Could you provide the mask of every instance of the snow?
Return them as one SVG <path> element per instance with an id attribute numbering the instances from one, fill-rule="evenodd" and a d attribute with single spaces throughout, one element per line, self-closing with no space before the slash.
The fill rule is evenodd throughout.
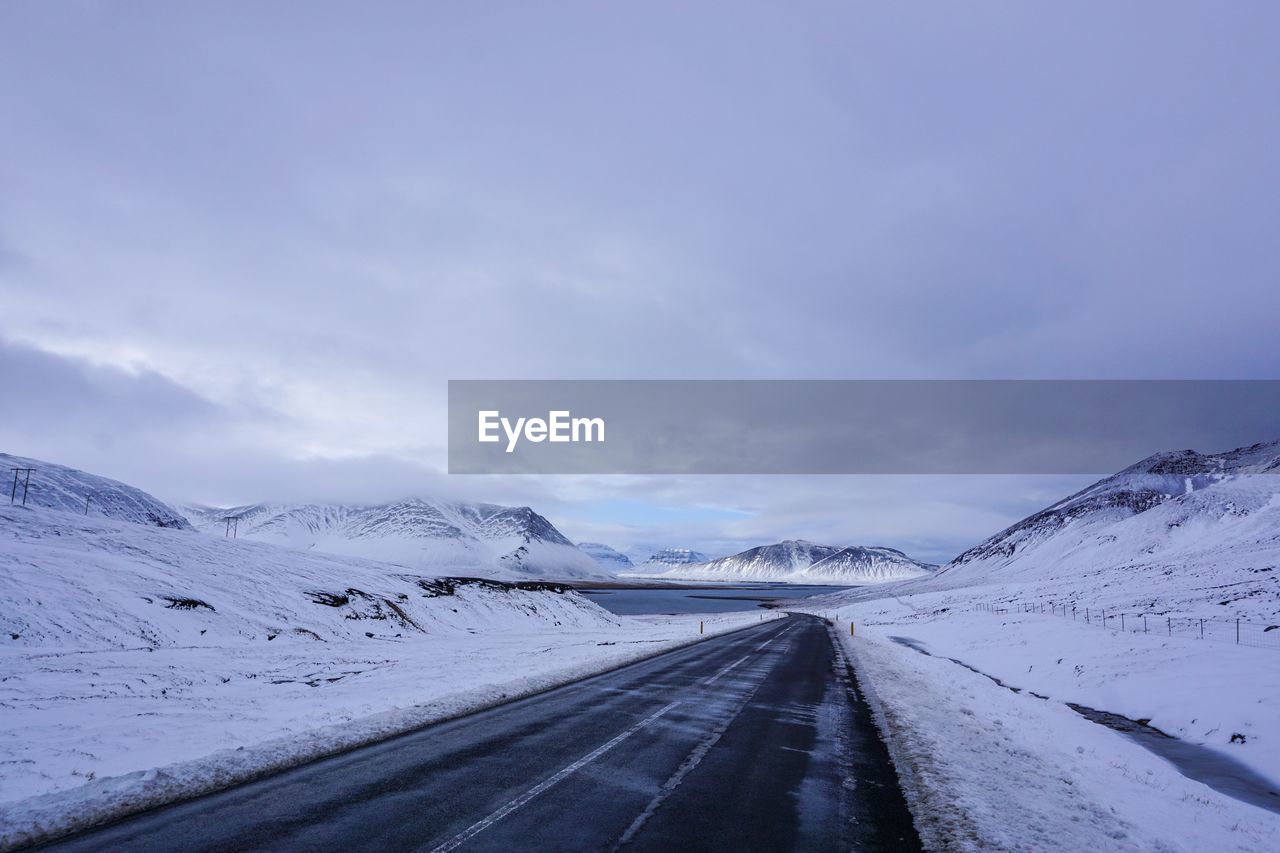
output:
<path id="1" fill-rule="evenodd" d="M 905 588 L 914 590 L 986 586 L 994 600 L 1033 595 L 1043 600 L 1163 615 L 1167 612 L 1189 616 L 1274 620 L 1280 613 L 1280 448 L 1280 441 L 1211 456 L 1188 452 L 1153 456 L 1005 530 L 943 567 L 936 576 Z"/>
<path id="2" fill-rule="evenodd" d="M 687 548 L 667 547 L 652 553 L 641 565 L 646 566 L 677 566 L 704 562 L 708 559 L 706 555 L 698 551 Z"/>
<path id="3" fill-rule="evenodd" d="M 1280 789 L 1280 650 L 1138 630 L 1142 618 L 1233 625 L 1237 617 L 1261 638 L 1280 616 L 1280 442 L 1214 455 L 1180 452 L 1153 456 L 1008 528 L 925 578 L 840 592 L 788 606 L 830 616 L 858 665 L 863 689 L 876 695 L 885 728 L 927 844 L 943 849 L 1274 850 L 1280 815 L 1256 804 Z M 1080 715 L 1071 704 L 1150 723 L 1196 759 L 1176 766 L 1132 738 Z M 1224 772 L 1253 793 L 1244 800 L 1207 784 L 1206 768 Z M 1082 621 L 1085 608 L 1129 616 L 1125 632 Z"/>
<path id="4" fill-rule="evenodd" d="M 399 566 L 43 509 L 0 507 L 0 667 L 0 702 L 6 723 L 0 735 L 0 848 L 91 824 L 116 814 L 209 791 L 243 779 L 542 689 L 698 640 L 701 621 L 708 636 L 759 622 L 760 613 L 631 618 L 615 616 L 569 590 L 550 584 L 449 581 L 412 574 Z"/>
<path id="5" fill-rule="evenodd" d="M 660 564 L 645 563 L 632 572 L 620 572 L 619 576 L 673 580 L 763 582 L 845 585 L 870 584 L 921 577 L 930 574 L 931 568 L 893 549 L 880 547 L 847 547 L 815 544 L 800 540 L 787 541 L 753 548 L 731 556 L 700 563 L 673 562 Z"/>
<path id="6" fill-rule="evenodd" d="M 20 506 L 23 502 L 25 481 L 25 503 L 26 507 L 59 509 L 92 518 L 107 518 L 147 525 L 189 530 L 188 520 L 154 497 L 138 489 L 117 481 L 46 461 L 0 453 L 0 482 Z M 14 468 L 34 468 L 29 477 L 22 473 L 14 486 Z"/>
<path id="7" fill-rule="evenodd" d="M 229 508 L 186 506 L 181 508 L 199 530 L 224 536 L 227 516 L 238 516 L 237 538 L 276 543 L 297 548 L 399 564 L 415 570 L 508 579 L 549 578 L 561 580 L 610 578 L 612 573 L 577 548 L 546 519 L 530 508 L 412 498 L 388 503 L 365 505 L 335 504 L 261 504 Z"/>
<path id="8" fill-rule="evenodd" d="M 889 636 L 922 633 L 933 638 L 925 644 L 939 654 L 961 651 L 918 619 L 902 615 L 879 621 L 858 621 L 856 638 L 842 632 L 842 641 L 855 659 L 863 689 L 872 694 L 926 847 L 949 850 L 1045 850 L 1050 849 L 1271 851 L 1280 832 L 1280 815 L 1233 799 L 1179 773 L 1175 767 L 1119 733 L 1089 721 L 1058 701 L 1014 692 L 944 657 L 928 656 L 889 640 Z M 843 620 L 869 616 L 856 606 L 839 612 Z M 1079 659 L 1103 663 L 1109 658 L 1096 652 Z M 1019 636 L 1006 631 L 1000 635 L 1005 643 L 1019 643 Z M 1099 675 L 1094 689 L 1106 693 L 1106 676 Z M 1110 689 L 1125 689 L 1113 678 Z M 1010 660 L 1005 670 L 1021 665 Z"/>
<path id="9" fill-rule="evenodd" d="M 7 724 L 0 734 L 0 846 L 31 840 L 130 810 L 191 795 L 566 681 L 698 639 L 696 622 L 705 620 L 710 634 L 757 622 L 761 613 L 632 618 L 614 616 L 560 585 L 445 580 L 399 565 L 319 552 L 327 540 L 314 531 L 309 551 L 154 526 L 143 503 L 108 504 L 119 518 L 83 517 L 70 497 L 24 509 L 0 507 L 0 703 Z M 1280 649 L 1103 629 L 1049 613 L 991 610 L 1019 602 L 1125 612 L 1133 617 L 1242 620 L 1260 632 L 1280 618 L 1280 442 L 1211 456 L 1188 452 L 1157 455 L 1035 514 L 927 575 L 852 589 L 787 606 L 831 616 L 880 718 L 926 844 L 937 849 L 1273 850 L 1280 815 L 1208 785 L 1125 735 L 1079 715 L 1070 704 L 1146 721 L 1214 764 L 1236 762 L 1271 791 L 1280 787 Z M 528 508 L 448 508 L 425 502 L 359 516 L 340 506 L 268 514 L 265 529 L 340 531 L 343 541 L 430 541 L 419 521 L 434 517 L 473 531 L 442 548 L 475 548 L 478 566 L 510 547 L 516 576 L 533 565 L 537 545 L 563 547 Z M 781 543 L 731 557 L 786 575 L 835 558 L 866 567 L 859 550 Z M 83 482 L 74 471 L 61 493 L 72 497 Z M 290 532 L 281 541 L 308 544 Z"/>
<path id="10" fill-rule="evenodd" d="M 581 542 L 576 545 L 581 551 L 596 561 L 601 567 L 610 572 L 632 567 L 633 563 L 626 555 L 607 545 L 601 543 Z"/>

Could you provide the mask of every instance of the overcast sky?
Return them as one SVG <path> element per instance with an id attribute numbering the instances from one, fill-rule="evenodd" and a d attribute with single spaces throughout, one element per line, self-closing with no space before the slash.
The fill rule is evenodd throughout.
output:
<path id="1" fill-rule="evenodd" d="M 533 504 L 575 539 L 686 544 L 720 550 L 785 536 L 893 545 L 940 560 L 1081 484 L 1067 478 L 450 478 L 443 474 L 447 378 L 1279 378 L 1280 228 L 1280 6 L 1272 2 L 992 3 L 335 3 L 3 2 L 0 13 L 0 449 L 74 465 L 131 482 L 165 497 L 229 503 L 268 499 L 383 500 L 413 493 Z"/>

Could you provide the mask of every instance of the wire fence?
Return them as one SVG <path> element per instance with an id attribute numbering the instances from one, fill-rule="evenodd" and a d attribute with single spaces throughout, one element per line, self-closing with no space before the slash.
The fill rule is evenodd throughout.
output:
<path id="1" fill-rule="evenodd" d="M 1239 619 L 1209 618 L 1126 612 L 1122 610 L 1045 602 L 1009 602 L 996 604 L 979 603 L 974 605 L 975 610 L 999 614 L 1014 613 L 1041 613 L 1071 620 L 1081 625 L 1128 633 L 1184 637 L 1261 648 L 1280 649 L 1280 624 Z"/>

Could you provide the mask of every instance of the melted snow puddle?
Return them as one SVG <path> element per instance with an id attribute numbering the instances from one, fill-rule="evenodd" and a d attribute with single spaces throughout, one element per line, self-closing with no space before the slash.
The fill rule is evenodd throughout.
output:
<path id="1" fill-rule="evenodd" d="M 1183 775 L 1230 797 L 1280 814 L 1280 795 L 1271 781 L 1233 759 L 1205 747 L 1184 741 L 1147 724 L 1116 714 L 1069 702 L 1067 706 L 1090 721 L 1119 732 L 1171 764 Z M 991 675 L 955 658 L 942 658 L 987 678 L 996 684 L 1015 693 L 1024 693 L 1047 700 L 1046 696 L 1011 686 Z M 927 656 L 938 657 L 927 650 L 918 639 L 891 635 L 890 640 Z"/>

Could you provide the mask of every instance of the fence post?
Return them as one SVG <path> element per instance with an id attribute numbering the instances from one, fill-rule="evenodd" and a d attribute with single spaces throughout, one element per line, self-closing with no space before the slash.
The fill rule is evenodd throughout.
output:
<path id="1" fill-rule="evenodd" d="M 1171 617 L 1167 617 L 1167 622 L 1168 634 L 1171 638 Z"/>
<path id="2" fill-rule="evenodd" d="M 1101 624 L 1104 629 L 1107 627 L 1105 623 L 1106 623 L 1106 619 L 1105 608 L 1101 612 Z"/>
<path id="3" fill-rule="evenodd" d="M 1200 619 L 1200 638 L 1203 639 L 1204 635 L 1204 619 Z"/>
<path id="4" fill-rule="evenodd" d="M 1086 607 L 1086 621 L 1088 625 L 1090 622 L 1090 612 L 1088 607 Z"/>
<path id="5" fill-rule="evenodd" d="M 1121 620 L 1121 629 L 1123 633 L 1125 630 L 1125 618 L 1123 612 L 1120 616 Z"/>
<path id="6" fill-rule="evenodd" d="M 1144 614 L 1143 616 L 1144 634 L 1149 633 L 1148 629 L 1147 620 L 1147 616 Z"/>
<path id="7" fill-rule="evenodd" d="M 1236 620 L 1236 644 L 1239 644 L 1240 640 L 1240 621 L 1238 617 Z"/>

